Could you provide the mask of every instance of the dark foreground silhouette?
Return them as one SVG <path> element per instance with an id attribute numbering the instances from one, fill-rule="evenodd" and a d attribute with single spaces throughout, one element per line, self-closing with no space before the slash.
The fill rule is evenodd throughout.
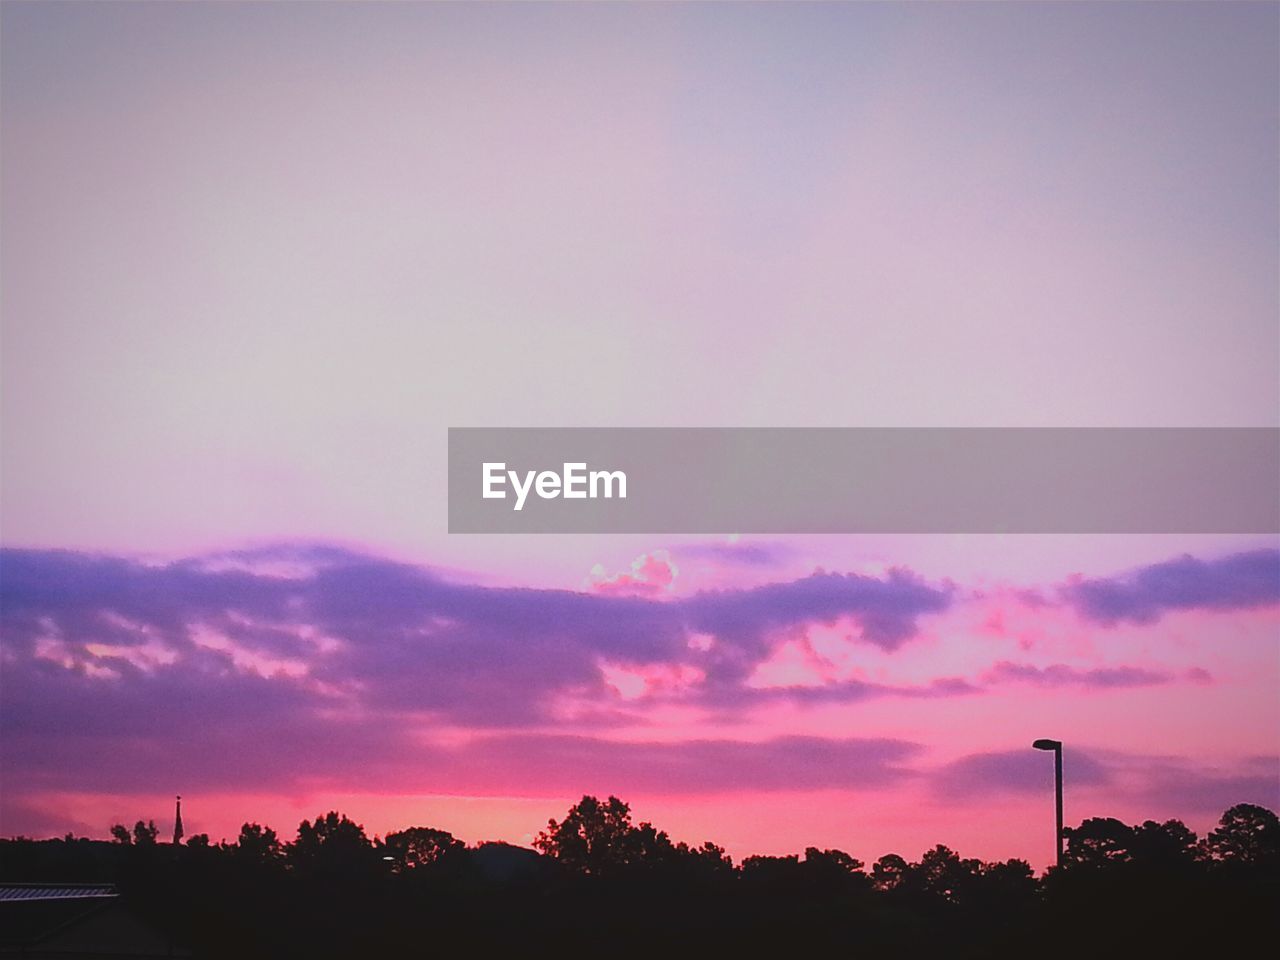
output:
<path id="1" fill-rule="evenodd" d="M 159 843 L 154 823 L 112 827 L 113 841 L 0 839 L 0 881 L 115 883 L 127 908 L 198 957 L 356 957 L 511 954 L 724 956 L 731 951 L 797 956 L 974 957 L 1243 956 L 1274 948 L 1280 927 L 1280 820 L 1267 808 L 1244 804 L 1229 809 L 1209 836 L 1200 839 L 1177 820 L 1133 826 L 1098 817 L 1067 831 L 1065 864 L 1037 879 L 1025 861 L 978 862 L 938 845 L 913 862 L 891 853 L 869 866 L 842 851 L 808 848 L 801 856 L 748 858 L 736 866 L 712 842 L 689 848 L 647 823 L 634 824 L 626 803 L 585 796 L 560 822 L 552 821 L 530 850 L 496 842 L 469 848 L 445 831 L 415 827 L 371 841 L 360 826 L 335 812 L 300 825 L 295 840 L 286 844 L 268 827 L 246 823 L 235 843 L 213 844 L 201 834 L 182 845 Z"/>

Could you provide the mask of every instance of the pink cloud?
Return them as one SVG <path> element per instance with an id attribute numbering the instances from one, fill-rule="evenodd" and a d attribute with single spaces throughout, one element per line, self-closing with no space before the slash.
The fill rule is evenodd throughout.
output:
<path id="1" fill-rule="evenodd" d="M 667 551 L 658 550 L 651 553 L 642 554 L 632 561 L 629 570 L 609 576 L 602 565 L 598 564 L 593 567 L 587 582 L 590 589 L 602 594 L 646 596 L 658 596 L 671 591 L 680 570 L 672 561 Z"/>

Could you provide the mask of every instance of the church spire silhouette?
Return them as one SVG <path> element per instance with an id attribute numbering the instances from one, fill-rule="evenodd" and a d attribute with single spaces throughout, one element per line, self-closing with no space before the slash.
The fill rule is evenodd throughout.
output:
<path id="1" fill-rule="evenodd" d="M 181 795 L 176 796 L 176 806 L 173 837 L 173 841 L 174 845 L 178 845 L 184 835 L 184 831 L 181 813 Z"/>

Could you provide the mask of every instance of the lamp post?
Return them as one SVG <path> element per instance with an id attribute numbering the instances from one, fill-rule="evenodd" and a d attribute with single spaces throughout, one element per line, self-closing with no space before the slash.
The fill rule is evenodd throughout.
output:
<path id="1" fill-rule="evenodd" d="M 1063 863 L 1064 841 L 1063 826 L 1063 787 L 1062 764 L 1062 742 L 1050 739 L 1036 739 L 1031 746 L 1037 750 L 1054 751 L 1055 761 L 1056 832 L 1056 863 L 1058 867 L 1062 867 Z"/>

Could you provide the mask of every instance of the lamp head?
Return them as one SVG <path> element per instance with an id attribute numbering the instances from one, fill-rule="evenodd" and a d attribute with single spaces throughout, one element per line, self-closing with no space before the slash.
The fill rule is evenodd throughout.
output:
<path id="1" fill-rule="evenodd" d="M 1049 739 L 1036 739 L 1032 745 L 1034 749 L 1050 751 L 1060 749 L 1062 745 L 1061 741 Z"/>

